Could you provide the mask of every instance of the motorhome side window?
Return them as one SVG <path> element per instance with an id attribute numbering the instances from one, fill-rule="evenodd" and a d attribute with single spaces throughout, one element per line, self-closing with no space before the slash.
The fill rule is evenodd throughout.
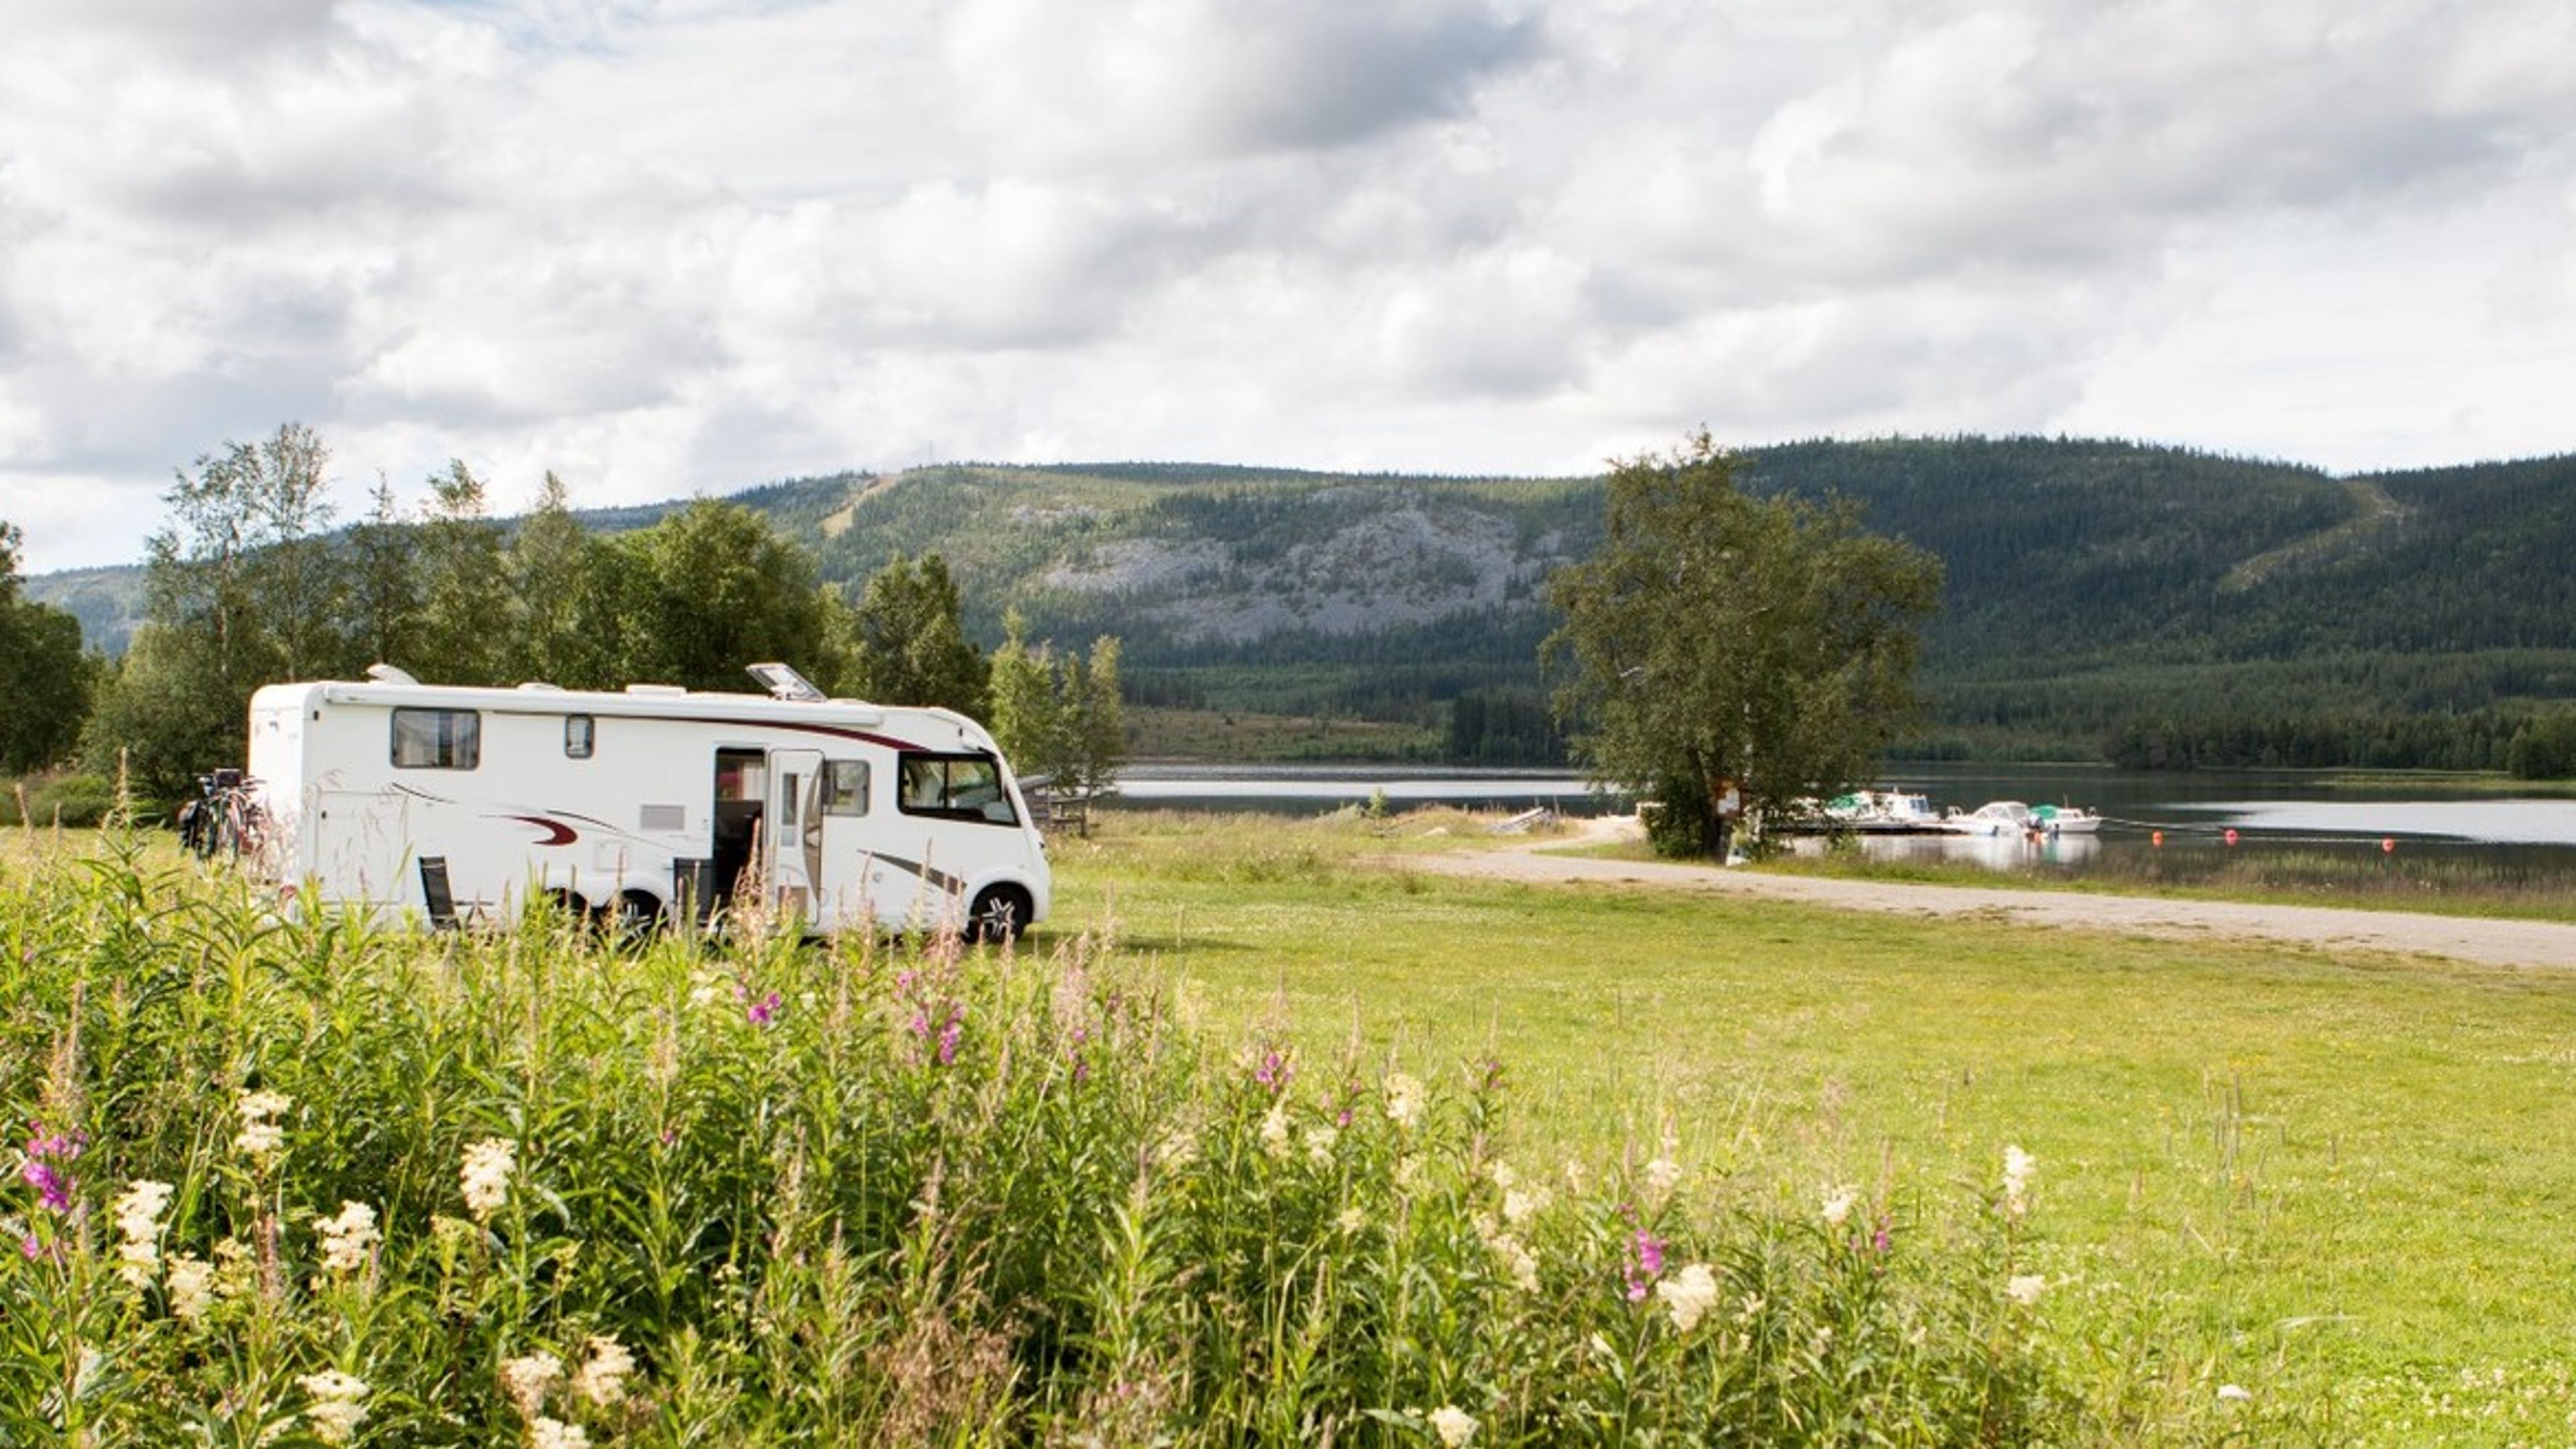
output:
<path id="1" fill-rule="evenodd" d="M 942 755 L 907 753 L 900 758 L 901 784 L 899 807 L 904 813 L 1000 824 L 1015 824 L 1017 817 L 1001 779 L 999 768 L 992 756 L 977 754 Z"/>
<path id="2" fill-rule="evenodd" d="M 823 763 L 820 800 L 822 813 L 827 816 L 844 817 L 864 816 L 867 812 L 868 763 L 860 760 L 828 760 Z"/>
<path id="3" fill-rule="evenodd" d="M 566 757 L 574 759 L 592 759 L 595 747 L 595 719 L 589 715 L 569 715 L 564 720 L 564 750 Z"/>
<path id="4" fill-rule="evenodd" d="M 396 768 L 473 770 L 479 766 L 479 712 L 468 710 L 397 708 L 391 713 L 391 762 Z"/>

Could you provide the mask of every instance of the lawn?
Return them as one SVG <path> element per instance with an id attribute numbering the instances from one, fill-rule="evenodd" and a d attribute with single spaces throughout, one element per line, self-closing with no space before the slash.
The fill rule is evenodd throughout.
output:
<path id="1" fill-rule="evenodd" d="M 1121 940 L 1163 962 L 1209 1020 L 1238 1031 L 1277 1023 L 1320 1050 L 1356 1038 L 1419 1071 L 1501 1060 L 1537 1129 L 1568 1149 L 1650 1145 L 1669 1123 L 1694 1161 L 1798 1190 L 1880 1178 L 1927 1194 L 1982 1177 L 2004 1143 L 2020 1143 L 2044 1164 L 2048 1259 L 2057 1273 L 2124 1300 L 2168 1302 L 2199 1352 L 2225 1355 L 2362 1416 L 2368 1442 L 2500 1442 L 2495 1416 L 2564 1437 L 2576 1313 L 2564 1292 L 2576 1255 L 2564 1225 L 2576 1135 L 2576 977 L 2214 942 L 2195 944 L 1837 912 L 1754 900 L 1452 881 L 1371 865 L 1362 858 L 1433 826 L 1109 815 L 1096 841 L 1059 848 L 1061 930 L 1115 919 Z"/>

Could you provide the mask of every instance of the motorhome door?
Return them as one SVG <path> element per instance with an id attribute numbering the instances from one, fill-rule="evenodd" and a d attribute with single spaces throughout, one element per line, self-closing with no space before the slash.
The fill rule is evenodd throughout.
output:
<path id="1" fill-rule="evenodd" d="M 775 750 L 769 755 L 769 792 L 762 838 L 763 866 L 772 891 L 772 900 L 781 913 L 811 920 L 821 920 L 828 903 L 818 899 L 817 883 L 823 880 L 822 816 L 817 797 L 822 758 L 818 750 Z"/>

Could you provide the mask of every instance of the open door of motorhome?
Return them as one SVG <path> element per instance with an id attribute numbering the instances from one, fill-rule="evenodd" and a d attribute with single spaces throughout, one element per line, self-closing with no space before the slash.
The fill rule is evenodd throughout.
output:
<path id="1" fill-rule="evenodd" d="M 781 915 L 815 923 L 825 919 L 828 908 L 819 884 L 824 880 L 822 816 L 817 799 L 822 760 L 819 750 L 774 750 L 769 755 L 769 795 L 762 838 L 763 866 L 771 891 L 771 902 Z"/>

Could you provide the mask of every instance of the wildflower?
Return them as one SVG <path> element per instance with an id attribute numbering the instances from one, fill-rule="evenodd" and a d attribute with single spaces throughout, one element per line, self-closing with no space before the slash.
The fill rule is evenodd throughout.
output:
<path id="1" fill-rule="evenodd" d="M 1662 1273 L 1666 1243 L 1642 1227 L 1633 1234 L 1630 1244 L 1630 1257 L 1626 1272 L 1626 1296 L 1630 1302 L 1643 1302 L 1648 1296 L 1654 1280 Z"/>
<path id="2" fill-rule="evenodd" d="M 2002 1182 L 2005 1210 L 2008 1216 L 2016 1219 L 2026 1215 L 2029 1203 L 2029 1193 L 2036 1170 L 2036 1159 L 2018 1146 L 2006 1146 Z"/>
<path id="3" fill-rule="evenodd" d="M 2006 1296 L 2015 1304 L 2026 1307 L 2036 1305 L 2047 1285 L 2044 1275 L 2030 1274 L 2011 1276 L 2006 1285 Z"/>
<path id="4" fill-rule="evenodd" d="M 1253 1072 L 1255 1081 L 1275 1096 L 1284 1093 L 1294 1071 L 1287 1056 L 1274 1047 L 1265 1051 L 1264 1056 Z"/>
<path id="5" fill-rule="evenodd" d="M 1339 1231 L 1345 1234 L 1356 1234 L 1366 1226 L 1366 1216 L 1358 1206 L 1354 1205 L 1345 1208 L 1337 1215 L 1336 1224 Z"/>
<path id="6" fill-rule="evenodd" d="M 1461 1449 L 1470 1443 L 1478 1427 L 1478 1421 L 1454 1405 L 1445 1405 L 1429 1414 L 1429 1421 L 1446 1449 Z"/>
<path id="7" fill-rule="evenodd" d="M 1516 1237 L 1508 1232 L 1492 1231 L 1485 1234 L 1486 1245 L 1503 1263 L 1514 1285 L 1524 1292 L 1536 1292 L 1539 1286 L 1536 1258 L 1529 1248 Z"/>
<path id="8" fill-rule="evenodd" d="M 1309 1161 L 1319 1169 L 1331 1166 L 1338 1137 L 1338 1131 L 1328 1123 L 1311 1125 L 1304 1134 Z"/>
<path id="9" fill-rule="evenodd" d="M 1391 1072 L 1383 1083 L 1386 1116 L 1400 1128 L 1409 1130 L 1418 1126 L 1424 1117 L 1425 1103 L 1423 1084 L 1408 1074 Z"/>
<path id="10" fill-rule="evenodd" d="M 172 1253 L 167 1262 L 165 1285 L 171 1312 L 175 1317 L 188 1322 L 202 1321 L 211 1306 L 215 1267 L 190 1253 Z"/>
<path id="11" fill-rule="evenodd" d="M 292 1106 L 292 1099 L 284 1094 L 268 1090 L 244 1091 L 237 1096 L 235 1107 L 242 1123 L 233 1144 L 235 1151 L 263 1164 L 283 1149 L 283 1128 L 275 1119 Z"/>
<path id="12" fill-rule="evenodd" d="M 367 1414 L 362 1402 L 369 1390 L 368 1385 L 351 1375 L 335 1370 L 326 1370 L 321 1373 L 301 1376 L 298 1382 L 315 1400 L 303 1415 L 311 1425 L 317 1438 L 329 1445 L 346 1444 L 353 1436 L 358 1424 Z"/>
<path id="13" fill-rule="evenodd" d="M 159 1217 L 175 1190 L 170 1184 L 136 1179 L 113 1206 L 121 1235 L 117 1273 L 136 1289 L 146 1288 L 157 1274 Z"/>
<path id="14" fill-rule="evenodd" d="M 749 1004 L 746 1008 L 746 1019 L 749 1024 L 760 1027 L 771 1026 L 782 1003 L 781 993 L 773 990 L 760 1000 Z"/>
<path id="15" fill-rule="evenodd" d="M 531 1418 L 529 1438 L 531 1449 L 588 1449 L 589 1442 L 585 1429 L 542 1416 Z"/>
<path id="16" fill-rule="evenodd" d="M 1176 1170 L 1189 1165 L 1197 1160 L 1197 1145 L 1194 1134 L 1187 1128 L 1176 1128 L 1164 1137 L 1154 1150 L 1154 1160 L 1158 1165 Z"/>
<path id="17" fill-rule="evenodd" d="M 326 1270 L 337 1273 L 354 1272 L 365 1268 L 371 1251 L 381 1239 L 377 1226 L 377 1215 L 372 1207 L 359 1202 L 344 1200 L 342 1211 L 336 1217 L 316 1220 L 315 1226 L 320 1242 L 323 1264 Z"/>
<path id="18" fill-rule="evenodd" d="M 504 1391 L 533 1426 L 538 1420 L 548 1394 L 563 1378 L 563 1364 L 554 1354 L 540 1351 L 529 1355 L 503 1361 L 498 1374 Z"/>
<path id="19" fill-rule="evenodd" d="M 79 1133 L 47 1134 L 41 1124 L 34 1124 L 24 1150 L 26 1160 L 21 1169 L 22 1178 L 38 1191 L 41 1206 L 52 1212 L 65 1213 L 71 1209 L 73 1183 L 67 1164 L 79 1157 L 86 1141 Z"/>
<path id="20" fill-rule="evenodd" d="M 515 1167 L 515 1145 L 506 1139 L 487 1138 L 465 1148 L 460 1173 L 460 1184 L 465 1203 L 477 1222 L 483 1222 L 506 1201 L 511 1177 Z"/>
<path id="21" fill-rule="evenodd" d="M 1487 1174 L 1498 1190 L 1509 1192 L 1519 1181 L 1517 1171 L 1506 1161 L 1497 1159 L 1487 1167 Z"/>
<path id="22" fill-rule="evenodd" d="M 227 1237 L 215 1243 L 212 1287 L 218 1298 L 237 1299 L 251 1296 L 256 1288 L 258 1265 L 249 1247 L 236 1238 Z"/>
<path id="23" fill-rule="evenodd" d="M 1821 1209 L 1821 1218 L 1827 1227 L 1838 1229 L 1843 1225 L 1857 1201 L 1858 1196 L 1857 1189 L 1849 1185 L 1843 1185 L 1827 1190 Z"/>
<path id="24" fill-rule="evenodd" d="M 963 1021 L 963 1006 L 953 1008 L 950 1016 L 938 1036 L 935 1054 L 935 1061 L 942 1066 L 952 1064 L 962 1041 Z"/>
<path id="25" fill-rule="evenodd" d="M 1513 1188 L 1504 1194 L 1502 1214 L 1505 1221 L 1514 1226 L 1521 1226 L 1546 1207 L 1550 1199 L 1546 1190 L 1542 1188 L 1521 1189 Z"/>
<path id="26" fill-rule="evenodd" d="M 571 1381 L 574 1392 L 594 1405 L 605 1408 L 622 1402 L 626 1393 L 624 1380 L 634 1371 L 635 1362 L 629 1350 L 612 1335 L 593 1335 L 588 1340 L 589 1356 Z"/>
<path id="27" fill-rule="evenodd" d="M 1685 1266 L 1670 1280 L 1655 1285 L 1655 1295 L 1667 1305 L 1675 1330 L 1685 1334 L 1691 1331 L 1717 1300 L 1718 1289 L 1710 1268 L 1706 1264 L 1694 1263 Z"/>
<path id="28" fill-rule="evenodd" d="M 1286 1160 L 1290 1146 L 1290 1131 L 1287 1119 L 1285 1101 L 1274 1102 L 1262 1120 L 1258 1131 L 1265 1154 L 1274 1160 Z"/>
<path id="29" fill-rule="evenodd" d="M 1648 1188 L 1657 1197 L 1668 1195 L 1678 1186 L 1683 1174 L 1679 1164 L 1668 1156 L 1659 1156 L 1647 1164 L 1644 1171 Z"/>

